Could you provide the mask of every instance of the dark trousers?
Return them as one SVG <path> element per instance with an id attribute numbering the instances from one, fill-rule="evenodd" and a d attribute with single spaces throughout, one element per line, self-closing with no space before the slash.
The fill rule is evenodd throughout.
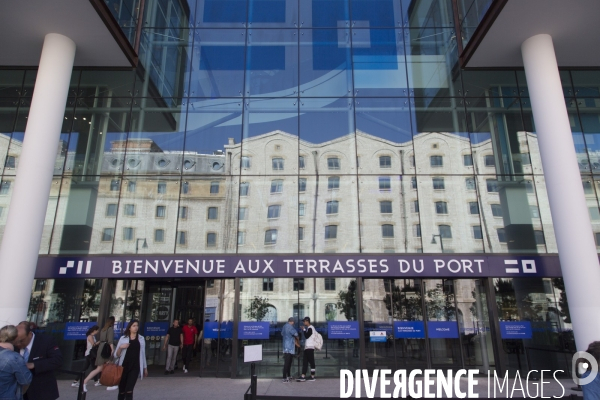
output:
<path id="1" fill-rule="evenodd" d="M 119 383 L 119 389 L 118 400 L 133 400 L 133 391 L 140 373 L 140 369 L 136 367 L 130 366 L 124 366 L 123 371 L 121 379 Z"/>
<path id="2" fill-rule="evenodd" d="M 293 354 L 289 353 L 284 353 L 284 360 L 283 375 L 283 379 L 288 379 L 286 378 L 291 377 L 291 367 L 293 360 Z"/>
<path id="3" fill-rule="evenodd" d="M 182 355 L 182 360 L 184 367 L 184 368 L 189 369 L 190 363 L 192 359 L 193 351 L 193 344 L 189 344 L 191 345 L 185 345 L 183 346 Z"/>
<path id="4" fill-rule="evenodd" d="M 308 368 L 309 363 L 311 367 L 311 375 L 314 375 L 315 365 L 314 353 L 314 349 L 305 349 L 304 351 L 303 362 L 302 375 L 306 375 L 307 370 Z"/>
<path id="5" fill-rule="evenodd" d="M 82 372 L 87 372 L 90 366 L 94 369 L 95 369 L 95 364 L 96 358 L 89 355 L 85 357 L 85 365 L 83 369 L 82 368 Z M 99 380 L 100 374 L 98 374 L 93 378 L 96 383 Z M 75 378 L 75 382 L 79 381 L 79 377 Z"/>

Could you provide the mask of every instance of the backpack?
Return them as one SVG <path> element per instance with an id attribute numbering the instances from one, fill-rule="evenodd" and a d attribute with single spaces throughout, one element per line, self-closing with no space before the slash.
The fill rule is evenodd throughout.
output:
<path id="1" fill-rule="evenodd" d="M 317 350 L 317 351 L 322 349 L 323 343 L 323 339 L 320 333 L 313 327 L 314 343 L 314 349 Z"/>

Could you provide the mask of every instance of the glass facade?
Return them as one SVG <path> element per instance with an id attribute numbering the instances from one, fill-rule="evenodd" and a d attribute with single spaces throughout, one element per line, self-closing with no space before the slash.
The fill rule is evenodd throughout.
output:
<path id="1" fill-rule="evenodd" d="M 69 94 L 39 255 L 135 254 L 464 253 L 553 254 L 557 249 L 524 71 L 463 71 L 457 66 L 458 52 L 451 1 L 366 0 L 191 0 L 187 2 L 146 1 L 137 70 L 74 70 Z M 259 299 L 266 310 L 258 320 L 270 322 L 270 337 L 265 343 L 264 374 L 277 375 L 281 366 L 280 329 L 288 318 L 310 316 L 319 330 L 330 321 L 361 321 L 361 339 L 325 339 L 326 346 L 317 368 L 331 377 L 342 367 L 439 368 L 497 367 L 501 361 L 511 368 L 531 369 L 548 356 L 562 366 L 558 352 L 569 348 L 569 319 L 560 279 L 505 280 L 368 279 L 356 278 L 265 278 L 187 282 L 83 280 L 69 286 L 59 280 L 34 283 L 30 318 L 41 326 L 99 319 L 100 298 L 107 299 L 101 311 L 121 322 L 137 316 L 147 322 L 163 320 L 153 313 L 166 295 L 171 303 L 168 318 L 192 318 L 224 323 L 257 320 L 251 305 Z M 588 207 L 596 237 L 600 238 L 599 182 L 600 166 L 600 71 L 563 70 L 561 76 Z M 0 80 L 0 238 L 8 213 L 36 71 L 1 69 Z M 218 339 L 211 353 L 220 360 L 209 371 L 218 375 L 243 376 L 247 368 L 241 361 L 244 346 L 253 340 Z M 394 322 L 455 323 L 460 336 L 454 338 L 394 338 L 391 332 Z M 544 350 L 531 350 L 528 341 L 508 342 L 488 333 L 498 329 L 493 320 L 533 321 Z M 136 26 L 135 4 L 113 7 L 124 27 Z M 486 9 L 486 0 L 460 6 L 468 10 L 462 29 Z M 374 344 L 364 340 L 372 330 L 386 330 L 388 341 Z M 519 306 L 523 292 L 532 299 L 527 309 Z M 149 354 L 159 366 L 164 357 L 157 351 Z"/>

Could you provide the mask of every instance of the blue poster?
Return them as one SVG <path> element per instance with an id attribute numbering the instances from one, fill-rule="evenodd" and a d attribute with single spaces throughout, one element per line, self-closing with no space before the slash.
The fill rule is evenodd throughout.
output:
<path id="1" fill-rule="evenodd" d="M 204 339 L 228 339 L 233 338 L 233 322 L 224 322 L 220 324 L 217 322 L 205 322 L 203 327 L 204 331 Z"/>
<path id="2" fill-rule="evenodd" d="M 144 334 L 147 336 L 166 336 L 167 332 L 169 328 L 169 323 L 167 322 L 146 322 L 145 325 L 144 330 Z"/>
<path id="3" fill-rule="evenodd" d="M 458 330 L 457 321 L 432 321 L 427 323 L 428 329 L 428 338 L 459 338 Z"/>
<path id="4" fill-rule="evenodd" d="M 67 322 L 65 327 L 64 334 L 64 340 L 86 340 L 86 331 L 97 323 L 93 322 Z"/>
<path id="5" fill-rule="evenodd" d="M 328 321 L 327 335 L 328 339 L 359 339 L 359 325 L 357 321 L 338 322 Z"/>
<path id="6" fill-rule="evenodd" d="M 512 321 L 508 322 L 502 321 L 500 323 L 501 339 L 532 339 L 532 329 L 530 321 Z"/>
<path id="7" fill-rule="evenodd" d="M 239 322 L 238 327 L 238 339 L 269 339 L 269 332 L 270 322 Z"/>
<path id="8" fill-rule="evenodd" d="M 394 321 L 394 338 L 425 338 L 424 321 Z"/>
<path id="9" fill-rule="evenodd" d="M 386 331 L 374 331 L 374 330 L 369 332 L 370 340 L 370 342 L 386 342 L 387 340 L 387 335 Z"/>

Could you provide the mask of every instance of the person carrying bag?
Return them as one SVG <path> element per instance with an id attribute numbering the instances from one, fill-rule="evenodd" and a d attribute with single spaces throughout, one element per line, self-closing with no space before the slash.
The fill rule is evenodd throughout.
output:
<path id="1" fill-rule="evenodd" d="M 117 360 L 114 365 L 122 367 L 120 379 L 118 385 L 119 394 L 118 395 L 118 400 L 133 400 L 133 391 L 139 377 L 141 379 L 148 376 L 145 349 L 145 341 L 144 337 L 138 334 L 139 326 L 139 321 L 133 319 L 128 325 L 123 335 L 119 340 L 114 355 Z"/>

